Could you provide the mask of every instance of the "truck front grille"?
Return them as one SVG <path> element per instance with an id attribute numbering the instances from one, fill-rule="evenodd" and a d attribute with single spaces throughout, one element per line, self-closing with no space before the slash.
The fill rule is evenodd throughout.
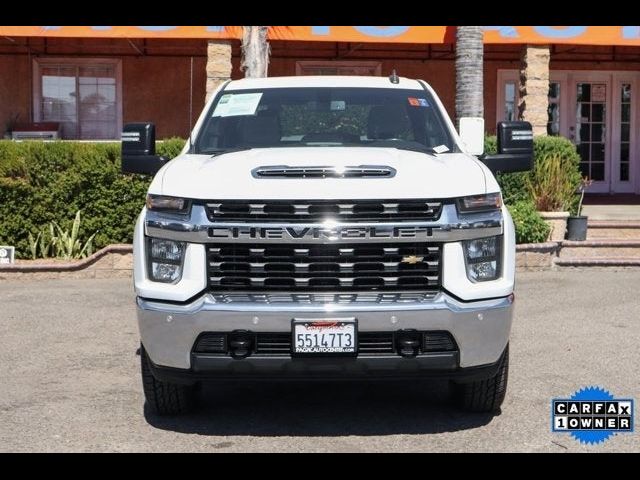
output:
<path id="1" fill-rule="evenodd" d="M 247 201 L 241 200 L 209 201 L 205 203 L 206 212 L 210 221 L 215 222 L 225 221 L 242 222 L 320 222 L 330 219 L 338 221 L 390 221 L 394 220 L 407 221 L 434 221 L 439 218 L 442 210 L 442 202 L 430 200 L 397 200 L 275 200 Z"/>
<path id="2" fill-rule="evenodd" d="M 437 290 L 440 285 L 440 268 L 441 246 L 431 243 L 372 243 L 368 244 L 294 244 L 290 245 L 258 244 L 249 245 L 237 244 L 208 244 L 208 274 L 210 289 L 215 293 L 234 291 L 283 291 L 290 292 L 313 291 L 350 292 L 366 290 L 380 291 Z"/>

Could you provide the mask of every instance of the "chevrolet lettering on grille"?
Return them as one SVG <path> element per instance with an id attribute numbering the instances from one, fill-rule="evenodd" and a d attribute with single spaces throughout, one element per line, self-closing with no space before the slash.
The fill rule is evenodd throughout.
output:
<path id="1" fill-rule="evenodd" d="M 214 238 L 255 239 L 281 239 L 293 241 L 300 241 L 312 239 L 331 241 L 349 239 L 375 239 L 398 238 L 426 239 L 432 236 L 432 228 L 428 227 L 398 226 L 388 227 L 372 226 L 352 227 L 298 227 L 292 226 L 290 227 L 213 227 L 209 229 L 209 237 Z"/>

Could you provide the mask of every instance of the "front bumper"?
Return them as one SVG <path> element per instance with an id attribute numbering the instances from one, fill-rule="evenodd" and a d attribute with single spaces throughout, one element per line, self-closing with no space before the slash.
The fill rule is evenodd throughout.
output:
<path id="1" fill-rule="evenodd" d="M 310 301 L 269 301 L 269 297 L 259 302 L 246 300 L 246 296 L 205 294 L 187 304 L 180 304 L 137 298 L 138 321 L 142 342 L 155 368 L 186 370 L 196 376 L 253 373 L 257 376 L 293 372 L 303 373 L 313 371 L 339 376 L 345 373 L 429 373 L 452 373 L 473 367 L 491 366 L 498 362 L 508 341 L 512 320 L 513 296 L 481 301 L 462 302 L 441 291 L 433 298 L 412 298 L 400 297 L 390 301 L 368 301 L 363 293 L 363 301 L 325 303 Z M 366 332 L 394 331 L 404 329 L 449 331 L 458 345 L 458 352 L 432 354 L 409 358 L 389 356 L 371 358 L 363 356 L 347 359 L 320 359 L 262 358 L 254 356 L 240 360 L 229 358 L 198 358 L 192 355 L 192 348 L 198 336 L 205 331 L 230 332 L 236 330 L 249 330 L 255 332 L 289 332 L 293 317 L 300 319 L 357 317 L 359 331 Z"/>
<path id="2" fill-rule="evenodd" d="M 242 360 L 235 360 L 229 357 L 221 357 L 193 356 L 193 364 L 191 369 L 182 369 L 160 366 L 150 362 L 150 367 L 154 377 L 162 381 L 188 385 L 205 380 L 237 380 L 241 379 L 260 380 L 326 380 L 389 379 L 398 380 L 412 378 L 445 378 L 463 382 L 485 379 L 495 376 L 502 361 L 502 354 L 496 362 L 479 366 L 462 368 L 458 366 L 458 352 L 444 352 L 435 354 L 421 355 L 408 359 L 397 356 L 393 357 L 360 356 L 356 358 L 321 358 L 295 359 L 280 357 L 249 357 Z"/>

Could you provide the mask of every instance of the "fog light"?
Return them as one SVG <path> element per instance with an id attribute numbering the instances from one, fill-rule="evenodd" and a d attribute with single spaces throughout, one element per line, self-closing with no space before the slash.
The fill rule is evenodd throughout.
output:
<path id="1" fill-rule="evenodd" d="M 405 358 L 411 358 L 416 356 L 419 352 L 421 342 L 420 339 L 420 334 L 414 330 L 401 330 L 396 333 L 396 344 L 398 353 Z"/>
<path id="2" fill-rule="evenodd" d="M 502 236 L 498 237 L 491 237 L 464 241 L 463 246 L 467 273 L 467 277 L 474 282 L 494 280 L 500 276 L 500 266 L 501 246 Z"/>
<path id="3" fill-rule="evenodd" d="M 249 331 L 239 330 L 231 333 L 229 337 L 229 348 L 232 358 L 237 359 L 242 359 L 248 357 L 251 353 L 253 342 L 253 336 Z"/>
<path id="4" fill-rule="evenodd" d="M 163 239 L 151 238 L 148 245 L 149 257 L 149 275 L 151 280 L 164 283 L 176 283 L 181 279 L 184 256 L 186 245 L 184 242 L 177 242 Z"/>

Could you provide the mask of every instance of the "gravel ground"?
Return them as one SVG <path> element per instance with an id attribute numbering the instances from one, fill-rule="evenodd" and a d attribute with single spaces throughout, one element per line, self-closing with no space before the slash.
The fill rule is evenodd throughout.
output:
<path id="1" fill-rule="evenodd" d="M 550 433 L 550 398 L 569 396 L 582 386 L 601 385 L 616 396 L 640 398 L 640 318 L 636 287 L 640 282 L 640 271 L 576 271 L 525 273 L 518 276 L 516 317 L 512 333 L 509 390 L 500 415 L 464 414 L 447 405 L 447 384 L 410 382 L 395 385 L 330 383 L 229 385 L 204 390 L 204 405 L 198 413 L 172 420 L 145 414 L 139 374 L 138 335 L 130 280 L 0 282 L 0 451 L 251 451 L 262 452 L 307 451 L 386 452 L 413 451 L 640 451 L 639 433 L 617 435 L 601 445 L 583 446 L 567 434 Z"/>

